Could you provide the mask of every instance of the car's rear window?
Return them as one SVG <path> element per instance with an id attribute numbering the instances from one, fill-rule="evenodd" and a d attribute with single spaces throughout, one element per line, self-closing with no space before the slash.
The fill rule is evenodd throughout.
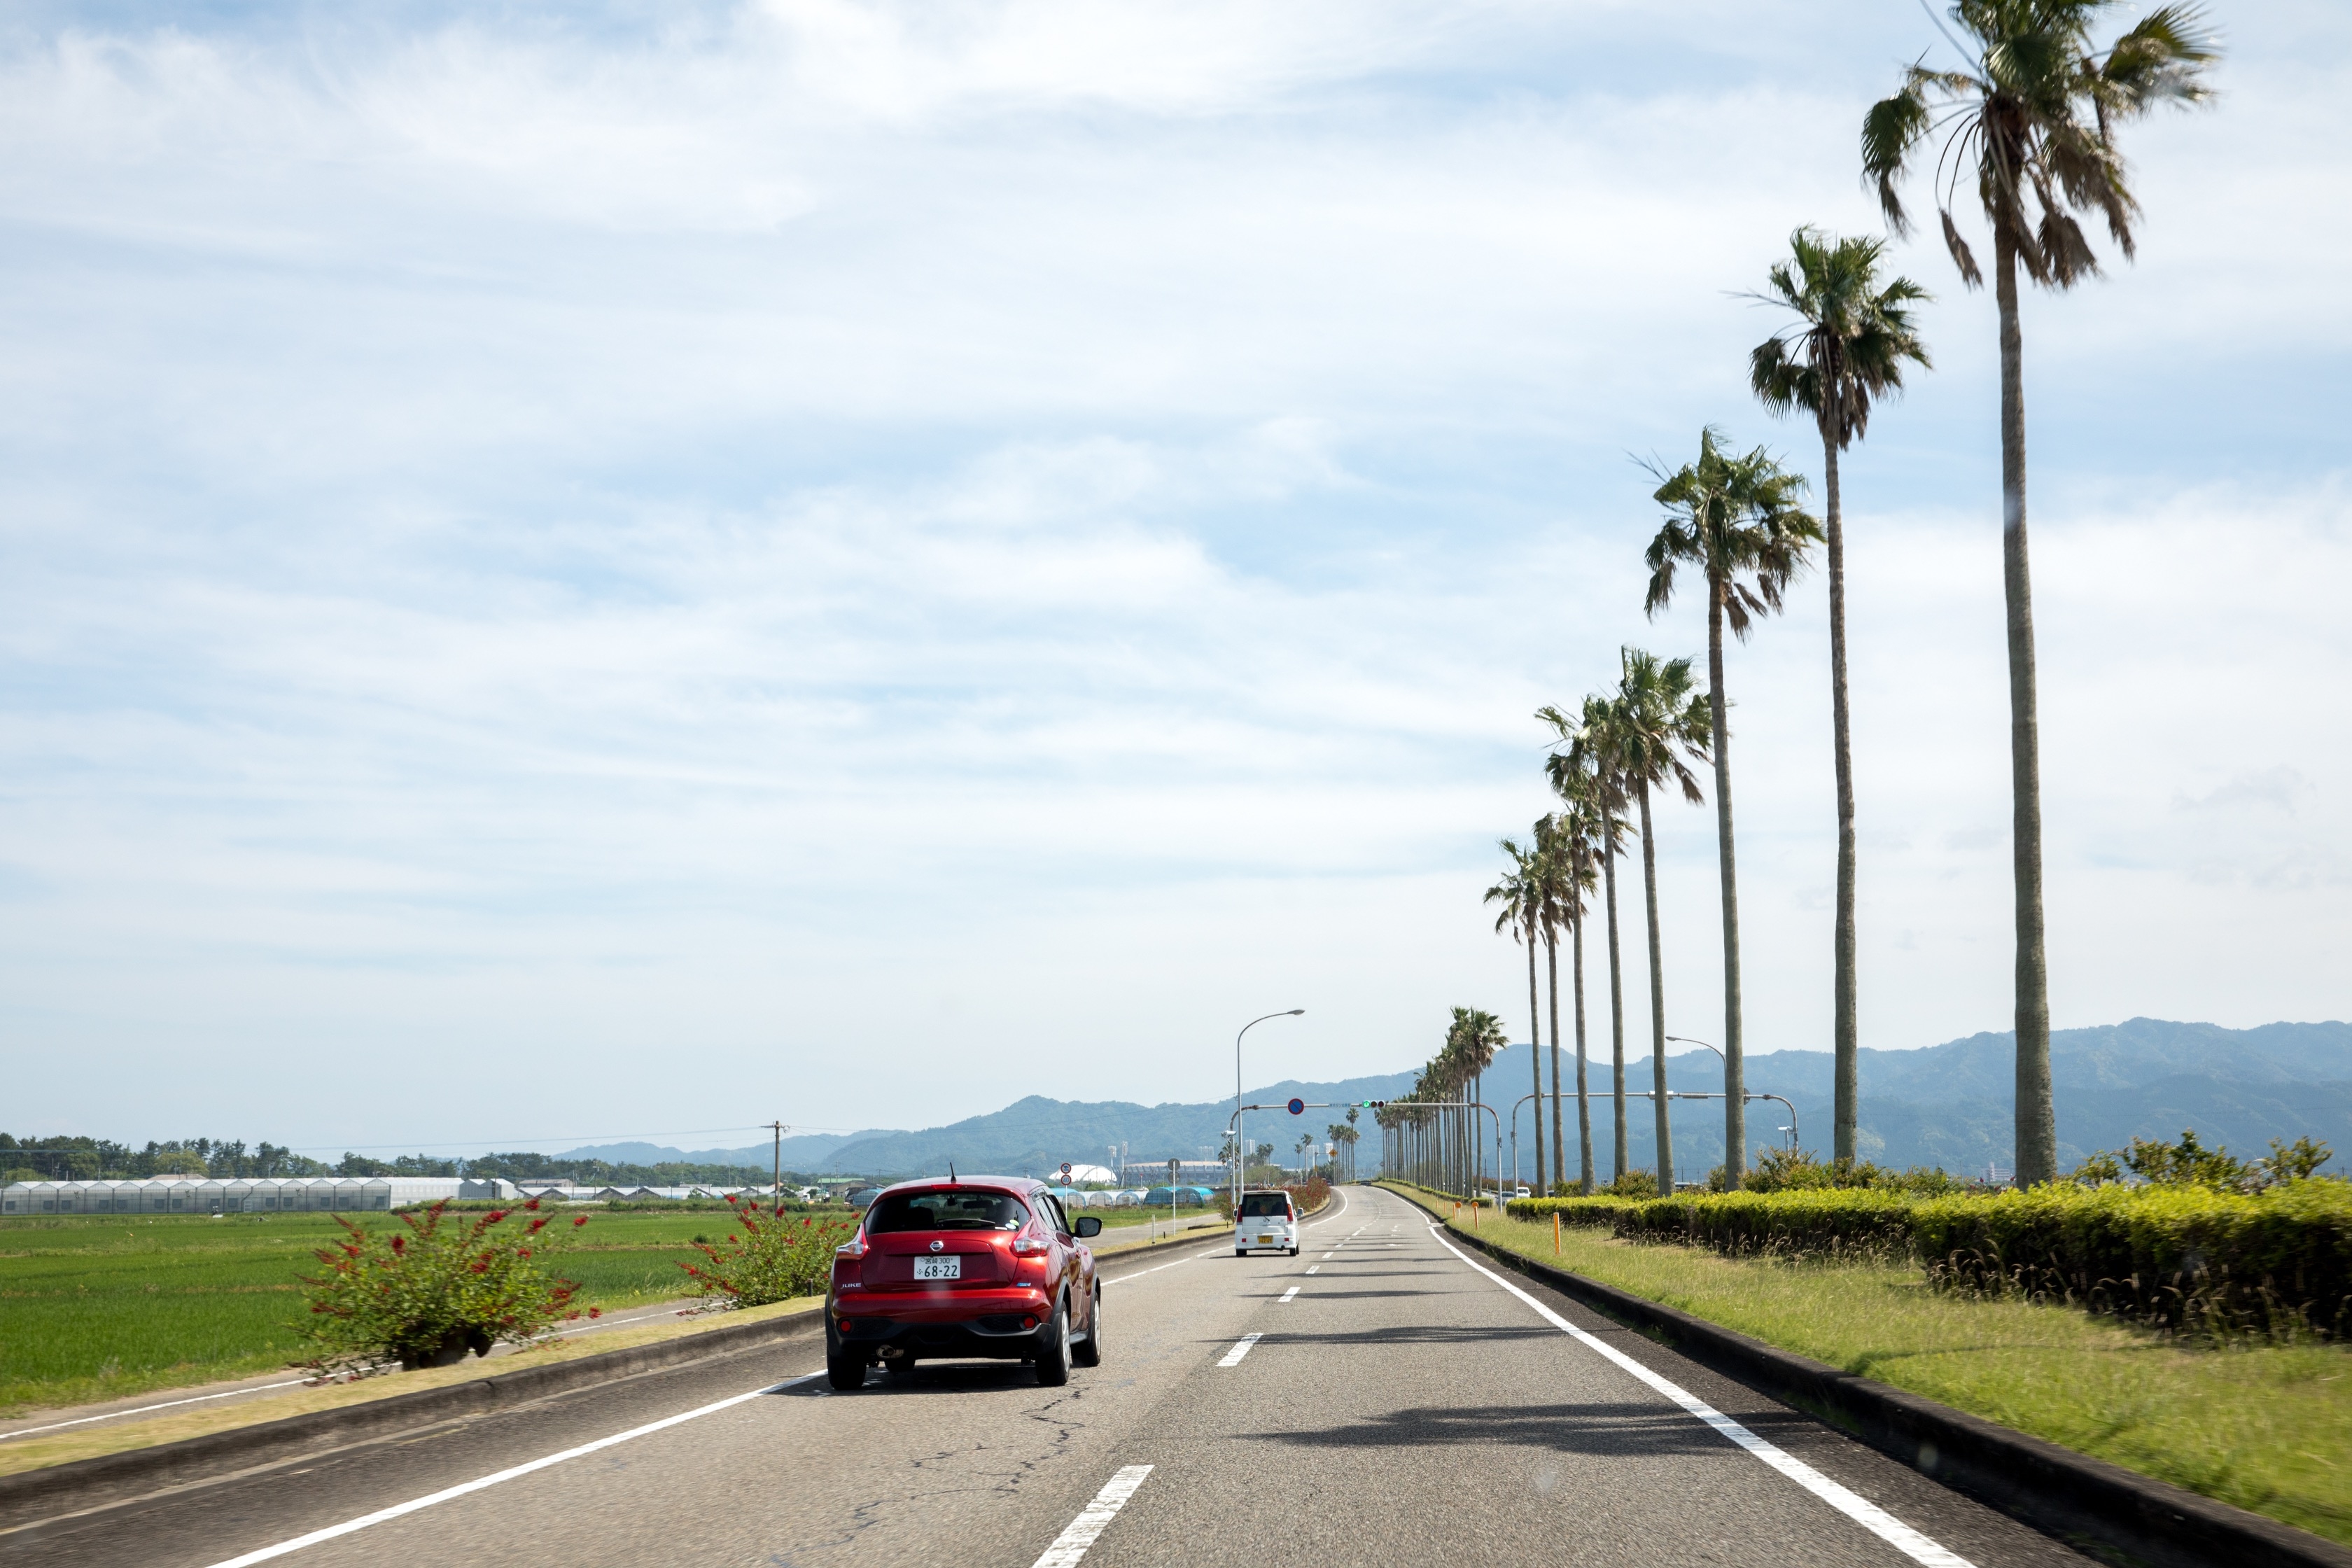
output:
<path id="1" fill-rule="evenodd" d="M 1280 1194 L 1255 1194 L 1244 1195 L 1240 1213 L 1246 1217 L 1290 1216 L 1290 1210 L 1286 1196 Z"/>
<path id="2" fill-rule="evenodd" d="M 868 1234 L 913 1231 L 1016 1230 L 1027 1220 L 1028 1209 L 1010 1194 L 988 1191 L 956 1190 L 949 1191 L 922 1191 L 887 1194 L 874 1204 L 866 1226 Z"/>

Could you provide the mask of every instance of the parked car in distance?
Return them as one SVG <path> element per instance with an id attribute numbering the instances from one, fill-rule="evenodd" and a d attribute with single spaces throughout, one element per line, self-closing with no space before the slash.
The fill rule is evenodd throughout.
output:
<path id="1" fill-rule="evenodd" d="M 1092 1250 L 1083 1244 L 1102 1229 L 1098 1215 L 1070 1216 L 1045 1184 L 1029 1178 L 978 1177 L 900 1183 L 875 1195 L 856 1235 L 836 1250 L 826 1305 L 827 1373 L 833 1388 L 846 1391 L 863 1387 L 869 1368 L 878 1364 L 901 1376 L 926 1359 L 985 1358 L 1034 1363 L 1041 1384 L 1066 1384 L 1071 1367 L 1099 1365 L 1102 1351 L 1100 1288 Z"/>
<path id="2" fill-rule="evenodd" d="M 1269 1249 L 1286 1251 L 1293 1257 L 1299 1253 L 1299 1216 L 1290 1193 L 1280 1189 L 1244 1191 L 1237 1215 L 1234 1237 L 1235 1256 L 1242 1257 L 1255 1250 Z"/>

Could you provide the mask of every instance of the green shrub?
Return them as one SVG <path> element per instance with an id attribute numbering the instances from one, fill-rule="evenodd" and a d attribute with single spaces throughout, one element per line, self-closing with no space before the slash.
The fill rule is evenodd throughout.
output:
<path id="1" fill-rule="evenodd" d="M 821 1294 L 828 1288 L 835 1251 L 856 1229 L 856 1221 L 801 1215 L 796 1225 L 791 1213 L 776 1214 L 770 1205 L 730 1199 L 736 1229 L 729 1234 L 722 1245 L 695 1240 L 707 1260 L 705 1265 L 680 1265 L 693 1280 L 692 1294 L 725 1298 L 728 1306 L 749 1307 Z"/>
<path id="2" fill-rule="evenodd" d="M 1900 1255 L 1910 1251 L 1909 1215 L 1916 1200 L 1905 1193 L 1871 1188 L 1791 1188 L 1775 1193 L 1747 1192 L 1684 1195 L 1622 1205 L 1615 1218 L 1615 1235 L 1623 1239 L 1706 1246 L 1733 1256 L 1771 1252 L 1808 1256 Z"/>
<path id="3" fill-rule="evenodd" d="M 579 1215 L 550 1231 L 551 1217 L 532 1199 L 516 1208 L 488 1210 L 470 1225 L 447 1225 L 443 1205 L 395 1215 L 404 1228 L 378 1231 L 336 1215 L 345 1236 L 338 1245 L 314 1254 L 327 1268 L 321 1275 L 301 1279 L 311 1314 L 303 1333 L 317 1353 L 305 1364 L 322 1373 L 352 1371 L 376 1362 L 395 1360 L 406 1370 L 460 1362 L 468 1351 L 486 1356 L 495 1342 L 527 1342 L 544 1335 L 556 1321 L 582 1315 L 570 1306 L 577 1282 L 549 1276 L 545 1265 L 588 1216 Z M 500 1230 L 511 1218 L 527 1222 Z"/>
<path id="4" fill-rule="evenodd" d="M 1966 1290 L 2023 1291 L 2174 1328 L 2209 1333 L 2316 1331 L 2339 1338 L 2352 1330 L 2352 1184 L 2325 1177 L 2285 1180 L 2250 1195 L 2191 1184 L 2085 1187 L 2062 1183 L 1993 1196 L 1930 1200 L 1916 1205 L 1911 1217 L 1914 1247 L 1939 1285 Z"/>
<path id="5" fill-rule="evenodd" d="M 1654 1172 L 1644 1169 L 1635 1169 L 1620 1175 L 1601 1190 L 1612 1196 L 1641 1199 L 1654 1198 L 1658 1195 L 1656 1177 Z"/>
<path id="6" fill-rule="evenodd" d="M 1613 1226 L 1617 1214 L 1635 1200 L 1602 1194 L 1588 1196 L 1574 1195 L 1509 1200 L 1505 1211 L 1514 1218 L 1539 1222 L 1558 1214 L 1563 1226 L 1605 1227 Z"/>

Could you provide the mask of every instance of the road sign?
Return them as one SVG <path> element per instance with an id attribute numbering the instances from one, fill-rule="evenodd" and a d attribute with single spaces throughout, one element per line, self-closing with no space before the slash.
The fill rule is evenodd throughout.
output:
<path id="1" fill-rule="evenodd" d="M 1062 1163 L 1059 1169 L 1063 1184 L 1067 1184 L 1071 1176 L 1073 1166 L 1071 1163 L 1066 1162 Z"/>
<path id="2" fill-rule="evenodd" d="M 1287 1101 L 1287 1110 L 1294 1116 L 1302 1114 L 1305 1108 L 1305 1103 L 1301 1098 L 1294 1097 Z"/>

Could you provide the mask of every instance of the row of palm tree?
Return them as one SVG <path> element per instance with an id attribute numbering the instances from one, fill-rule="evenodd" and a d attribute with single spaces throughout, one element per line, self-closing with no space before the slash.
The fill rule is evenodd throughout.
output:
<path id="1" fill-rule="evenodd" d="M 1538 714 L 1557 742 L 1545 766 L 1560 807 L 1536 823 L 1528 844 L 1502 840 L 1509 869 L 1486 893 L 1497 927 L 1528 947 L 1531 1041 L 1544 1039 L 1536 949 L 1543 946 L 1550 973 L 1551 1159 L 1554 1183 L 1566 1182 L 1557 964 L 1560 932 L 1571 942 L 1580 1191 L 1595 1191 L 1588 1090 L 1583 949 L 1588 895 L 1599 888 L 1606 910 L 1617 1177 L 1627 1174 L 1623 995 L 1618 923 L 1617 862 L 1637 824 L 1646 918 L 1658 1187 L 1670 1192 L 1675 1179 L 1667 1119 L 1664 1010 L 1652 795 L 1677 789 L 1694 805 L 1705 799 L 1691 763 L 1710 764 L 1715 789 L 1723 956 L 1726 1176 L 1736 1184 L 1745 1171 L 1744 1027 L 1725 632 L 1744 643 L 1822 545 L 1826 557 L 1838 837 L 1833 949 L 1834 1159 L 1855 1158 L 1860 1024 L 1856 946 L 1856 861 L 1840 457 L 1865 434 L 1873 407 L 1902 389 L 1906 367 L 1932 368 L 1913 312 L 1928 293 L 1908 278 L 1882 279 L 1885 239 L 1837 237 L 1803 226 L 1758 296 L 1794 318 L 1749 353 L 1750 388 L 1771 412 L 1811 416 L 1822 445 L 1824 514 L 1817 520 L 1800 504 L 1807 482 L 1759 447 L 1738 454 L 1713 426 L 1702 431 L 1696 460 L 1654 476 L 1664 521 L 1646 550 L 1648 616 L 1669 607 L 1686 580 L 1705 589 L 1707 689 L 1696 692 L 1691 661 L 1623 647 L 1615 688 Z M 1960 69 L 1908 67 L 1897 91 L 1868 110 L 1862 135 L 1864 168 L 1897 237 L 1910 226 L 1897 187 L 1920 149 L 1935 142 L 1934 195 L 1947 247 L 1969 288 L 1983 278 L 1951 212 L 1969 177 L 1992 237 L 2000 340 L 2005 604 L 2010 678 L 2015 927 L 2016 1180 L 2025 1185 L 2056 1176 L 2042 901 L 2036 684 L 2028 553 L 2018 275 L 2061 291 L 2099 270 L 2075 215 L 2096 213 L 2127 258 L 2138 211 L 2115 137 L 2120 125 L 2160 104 L 2204 101 L 2217 49 L 2195 9 L 2163 5 L 2098 49 L 2090 30 L 2110 0 L 1958 0 L 1944 37 L 1965 60 Z M 1423 1076 L 1431 1087 L 1456 1090 L 1492 1060 L 1468 1068 L 1452 1035 Z M 1544 1170 L 1544 1128 L 1538 1115 L 1537 1170 Z M 1542 1050 L 1531 1069 L 1542 1096 Z"/>
<path id="2" fill-rule="evenodd" d="M 1484 1074 L 1508 1038 L 1500 1018 L 1482 1009 L 1456 1006 L 1440 1049 L 1418 1074 L 1409 1096 L 1375 1110 L 1375 1121 L 1390 1137 L 1383 1153 L 1383 1168 L 1431 1187 L 1455 1192 L 1474 1191 L 1484 1171 L 1479 1133 Z"/>

